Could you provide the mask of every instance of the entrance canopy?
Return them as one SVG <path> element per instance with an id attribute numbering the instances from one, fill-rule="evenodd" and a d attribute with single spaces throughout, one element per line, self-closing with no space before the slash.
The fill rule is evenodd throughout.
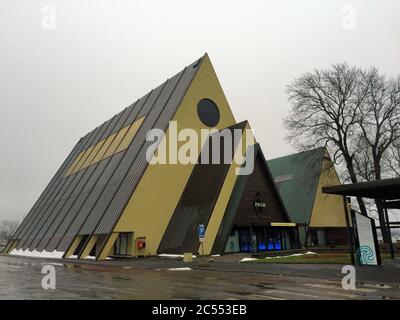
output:
<path id="1" fill-rule="evenodd" d="M 400 199 L 400 178 L 394 178 L 392 179 L 387 179 L 375 181 L 341 185 L 331 186 L 322 188 L 323 193 L 340 195 L 347 196 L 361 197 L 374 199 L 389 200 L 395 200 Z"/>

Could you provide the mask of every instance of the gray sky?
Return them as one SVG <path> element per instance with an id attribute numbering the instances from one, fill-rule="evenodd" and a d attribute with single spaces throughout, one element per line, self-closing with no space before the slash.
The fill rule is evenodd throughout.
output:
<path id="1" fill-rule="evenodd" d="M 282 119 L 289 111 L 284 87 L 302 73 L 317 68 L 324 68 L 332 63 L 345 61 L 362 66 L 375 65 L 390 76 L 400 72 L 400 0 L 379 0 L 341 1 L 337 0 L 249 1 L 218 0 L 206 1 L 175 0 L 161 1 L 102 1 L 0 0 L 0 103 L 2 123 L 0 127 L 0 218 L 20 218 L 26 214 L 79 138 L 202 55 L 208 51 L 237 121 L 248 119 L 268 158 L 284 155 L 295 150 L 283 141 Z M 55 26 L 48 16 L 55 7 Z"/>

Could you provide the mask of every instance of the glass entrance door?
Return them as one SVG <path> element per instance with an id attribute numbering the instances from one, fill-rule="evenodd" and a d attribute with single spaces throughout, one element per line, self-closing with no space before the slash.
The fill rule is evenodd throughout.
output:
<path id="1" fill-rule="evenodd" d="M 239 242 L 240 252 L 251 252 L 252 250 L 250 231 L 248 228 L 243 228 L 239 229 Z"/>

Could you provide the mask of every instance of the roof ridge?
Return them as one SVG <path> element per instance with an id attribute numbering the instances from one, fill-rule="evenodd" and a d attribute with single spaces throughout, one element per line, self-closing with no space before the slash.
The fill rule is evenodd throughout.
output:
<path id="1" fill-rule="evenodd" d="M 306 150 L 290 154 L 284 155 L 285 156 L 281 156 L 274 158 L 269 159 L 266 161 L 272 161 L 285 158 L 293 157 L 302 155 L 302 154 L 315 152 L 315 153 L 319 151 L 325 150 L 326 147 L 317 147 L 317 148 Z"/>

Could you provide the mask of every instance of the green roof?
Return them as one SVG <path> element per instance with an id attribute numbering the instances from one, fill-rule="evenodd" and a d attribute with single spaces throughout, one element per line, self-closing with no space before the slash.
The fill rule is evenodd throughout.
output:
<path id="1" fill-rule="evenodd" d="M 319 148 L 290 155 L 270 160 L 267 162 L 272 175 L 274 179 L 285 206 L 292 221 L 298 223 L 309 224 L 310 220 L 321 171 L 325 148 Z"/>

